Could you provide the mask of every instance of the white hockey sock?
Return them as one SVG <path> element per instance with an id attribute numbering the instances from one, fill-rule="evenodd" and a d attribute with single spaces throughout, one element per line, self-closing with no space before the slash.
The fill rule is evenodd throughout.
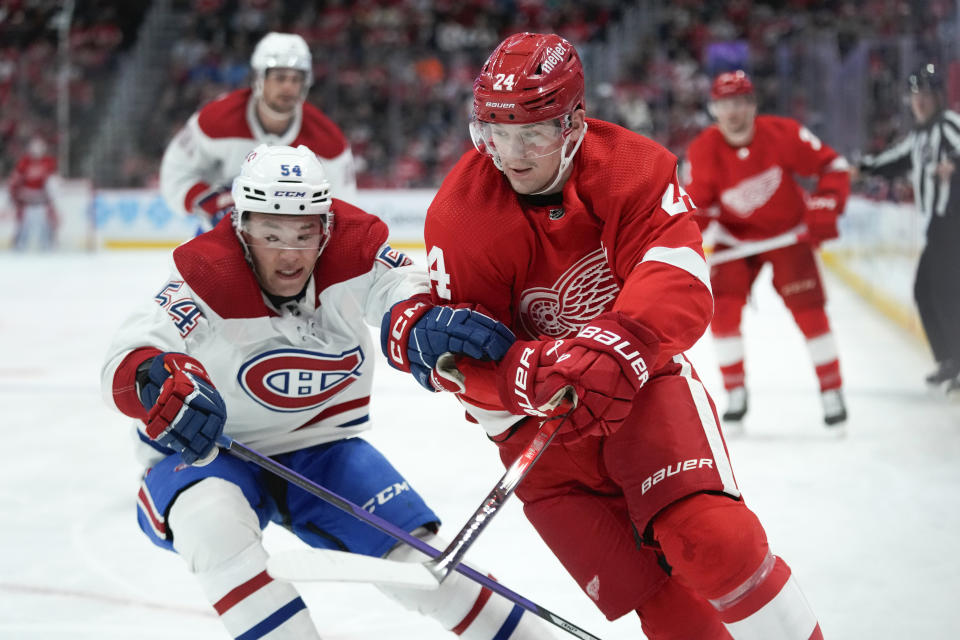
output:
<path id="1" fill-rule="evenodd" d="M 435 619 L 441 626 L 466 640 L 544 640 L 554 638 L 543 622 L 519 606 L 496 594 L 456 572 L 452 572 L 435 591 L 378 587 L 385 594 L 409 609 Z M 428 559 L 425 555 L 409 546 L 401 544 L 386 555 L 388 559 L 398 561 L 422 562 Z M 438 548 L 446 547 L 446 541 L 421 528 L 414 534 Z"/>
<path id="2" fill-rule="evenodd" d="M 267 553 L 262 546 L 258 519 L 237 486 L 217 478 L 208 478 L 190 487 L 179 496 L 170 511 L 168 522 L 174 534 L 174 546 L 196 578 L 229 633 L 238 640 L 319 640 L 319 636 L 300 595 L 292 585 L 272 579 L 266 572 Z"/>

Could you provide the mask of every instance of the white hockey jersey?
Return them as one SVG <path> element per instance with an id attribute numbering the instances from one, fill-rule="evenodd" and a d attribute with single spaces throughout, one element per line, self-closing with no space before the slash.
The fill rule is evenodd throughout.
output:
<path id="1" fill-rule="evenodd" d="M 173 253 L 173 273 L 157 294 L 123 324 L 110 345 L 101 380 L 106 403 L 137 420 L 138 459 L 148 467 L 165 454 L 142 431 L 145 414 L 136 389 L 136 366 L 160 352 L 185 352 L 203 364 L 228 408 L 225 433 L 269 455 L 349 437 L 367 429 L 372 376 L 379 346 L 373 345 L 367 324 L 379 328 L 383 314 L 397 301 L 429 290 L 425 272 L 387 244 L 387 226 L 379 219 L 335 198 L 333 236 L 321 255 L 302 300 L 274 308 L 262 292 L 228 218 L 212 230 L 180 246 Z"/>
<path id="2" fill-rule="evenodd" d="M 279 136 L 264 131 L 257 118 L 251 89 L 241 89 L 229 93 L 207 104 L 194 114 L 167 146 L 161 163 L 159 180 L 161 193 L 173 212 L 184 215 L 193 213 L 196 199 L 212 188 L 229 188 L 247 154 L 260 144 L 297 146 L 303 144 L 316 153 L 322 162 L 334 196 L 351 202 L 357 193 L 353 157 L 347 141 L 340 129 L 318 109 L 306 102 L 298 110 L 288 130 Z"/>

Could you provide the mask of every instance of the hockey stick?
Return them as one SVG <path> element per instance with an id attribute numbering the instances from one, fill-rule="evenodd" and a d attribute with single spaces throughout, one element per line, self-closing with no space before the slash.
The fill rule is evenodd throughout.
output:
<path id="1" fill-rule="evenodd" d="M 386 534 L 416 549 L 431 558 L 438 558 L 442 552 L 413 535 L 331 491 L 224 434 L 217 439 L 218 446 L 240 459 L 253 463 L 332 505 L 354 516 Z M 466 565 L 458 564 L 452 569 L 552 624 L 583 640 L 601 640 L 594 635 Z M 317 579 L 316 574 L 311 574 L 309 564 L 300 562 L 298 556 L 305 559 L 309 553 L 317 553 L 322 550 L 312 550 L 304 553 L 292 552 L 281 555 L 287 557 L 286 563 L 280 555 L 270 559 L 271 575 L 274 567 L 296 579 L 304 580 Z M 380 562 L 387 562 L 390 566 L 405 565 L 429 577 L 418 586 L 406 571 L 392 584 L 416 588 L 436 588 L 440 583 L 424 564 L 392 562 L 370 558 L 378 565 L 368 574 L 381 574 L 385 565 Z M 302 575 L 298 577 L 294 575 L 299 565 Z M 360 581 L 372 581 L 361 575 Z"/>
<path id="2" fill-rule="evenodd" d="M 711 254 L 708 261 L 711 266 L 785 247 L 798 243 L 802 231 L 791 231 L 783 234 L 762 240 L 747 242 L 730 247 Z"/>
<path id="3" fill-rule="evenodd" d="M 555 417 L 543 421 L 534 438 L 524 451 L 511 465 L 464 526 L 441 555 L 426 563 L 426 566 L 441 583 L 452 569 L 456 567 L 472 544 L 472 540 L 482 532 L 533 466 L 556 435 L 560 427 L 564 424 L 575 401 L 571 398 L 573 391 L 570 387 L 563 389 L 553 407 L 563 405 L 566 410 Z"/>

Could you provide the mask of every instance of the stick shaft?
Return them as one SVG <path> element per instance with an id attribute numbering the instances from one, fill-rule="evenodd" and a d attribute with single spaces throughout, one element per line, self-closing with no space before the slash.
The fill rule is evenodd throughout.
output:
<path id="1" fill-rule="evenodd" d="M 795 244 L 798 242 L 798 232 L 789 232 L 784 234 L 770 238 L 753 242 L 747 242 L 716 252 L 709 257 L 709 265 L 716 265 Z"/>
<path id="2" fill-rule="evenodd" d="M 442 552 L 406 531 L 355 504 L 268 457 L 225 435 L 221 435 L 217 441 L 218 445 L 236 457 L 257 465 L 336 507 L 354 516 L 386 534 L 422 552 L 431 558 L 438 558 Z M 583 640 L 600 640 L 599 638 L 539 605 L 527 599 L 493 579 L 480 573 L 466 565 L 458 564 L 453 569 L 470 579 L 476 582 L 552 624 Z"/>
<path id="3" fill-rule="evenodd" d="M 564 420 L 554 419 L 543 422 L 541 427 L 526 450 L 515 460 L 461 530 L 442 553 L 426 565 L 437 577 L 442 582 L 454 567 L 458 565 L 472 544 L 493 518 L 530 470 L 553 439 Z"/>

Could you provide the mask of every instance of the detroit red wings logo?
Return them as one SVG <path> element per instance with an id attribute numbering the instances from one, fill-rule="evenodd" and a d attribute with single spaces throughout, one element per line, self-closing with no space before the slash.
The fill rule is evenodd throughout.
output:
<path id="1" fill-rule="evenodd" d="M 537 336 L 542 335 L 551 338 L 561 338 L 576 334 L 587 322 L 608 309 L 620 289 L 607 264 L 603 249 L 598 249 L 583 258 L 572 266 L 549 288 L 536 287 L 524 291 L 520 300 L 520 316 L 526 330 L 530 335 Z"/>
<path id="2" fill-rule="evenodd" d="M 733 187 L 722 192 L 720 196 L 721 201 L 725 207 L 735 214 L 743 218 L 750 216 L 754 211 L 767 203 L 780 186 L 783 172 L 780 166 L 775 165 L 766 170 L 743 180 Z"/>
<path id="3" fill-rule="evenodd" d="M 240 385 L 252 399 L 269 409 L 282 412 L 305 411 L 319 407 L 342 391 L 361 375 L 359 370 L 365 359 L 360 346 L 336 355 L 296 349 L 279 349 L 260 354 L 242 365 L 237 376 Z"/>

